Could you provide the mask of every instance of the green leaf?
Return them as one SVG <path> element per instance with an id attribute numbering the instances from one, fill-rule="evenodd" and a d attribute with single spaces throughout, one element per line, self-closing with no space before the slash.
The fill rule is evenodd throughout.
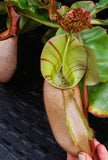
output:
<path id="1" fill-rule="evenodd" d="M 28 4 L 34 7 L 43 8 L 48 10 L 49 7 L 46 3 L 46 5 L 40 0 L 27 0 Z"/>
<path id="2" fill-rule="evenodd" d="M 55 28 L 50 28 L 44 35 L 42 38 L 43 43 L 45 44 L 48 40 L 54 36 L 55 36 L 56 30 Z"/>
<path id="3" fill-rule="evenodd" d="M 39 15 L 35 14 L 37 13 L 36 10 L 35 10 L 32 8 L 28 9 L 22 9 L 24 10 L 18 9 L 18 13 L 24 16 L 34 20 L 42 24 L 46 25 L 50 27 L 58 28 L 58 25 L 57 24 L 52 22 L 46 17 L 42 15 L 37 14 Z"/>
<path id="4" fill-rule="evenodd" d="M 21 31 L 22 31 L 22 30 L 27 22 L 28 20 L 28 18 L 23 16 L 22 15 L 19 21 L 19 27 Z"/>
<path id="5" fill-rule="evenodd" d="M 71 7 L 73 9 L 80 8 L 78 7 L 85 9 L 85 10 L 89 10 L 89 11 L 93 10 L 94 6 L 94 3 L 91 1 L 80 1 L 73 3 Z"/>
<path id="6" fill-rule="evenodd" d="M 100 2 L 96 3 L 95 8 L 101 8 L 108 7 L 108 1 L 106 0 L 100 0 Z"/>
<path id="7" fill-rule="evenodd" d="M 89 104 L 89 110 L 88 108 L 89 112 L 90 112 L 96 116 L 103 117 L 108 117 L 108 82 L 106 83 L 101 83 L 97 85 L 92 87 L 88 87 Z"/>
<path id="8" fill-rule="evenodd" d="M 2 2 L 0 2 L 0 15 L 6 14 L 7 12 L 6 6 L 4 1 Z"/>
<path id="9" fill-rule="evenodd" d="M 56 36 L 64 34 L 68 34 L 68 32 L 67 32 L 60 27 L 57 31 L 56 34 Z"/>
<path id="10" fill-rule="evenodd" d="M 50 39 L 46 44 L 42 52 L 41 59 L 41 71 L 43 75 L 43 77 L 47 80 L 53 85 L 59 88 L 69 88 L 75 86 L 80 81 L 84 74 L 86 69 L 87 59 L 87 55 L 86 51 L 83 47 L 79 45 L 79 43 L 73 36 L 68 34 L 66 34 L 62 35 L 56 36 Z"/>
<path id="11" fill-rule="evenodd" d="M 35 29 L 41 25 L 39 22 L 33 20 L 28 18 L 29 17 L 21 16 L 19 23 L 20 33 L 22 34 L 23 33 L 27 33 L 25 32 L 31 31 Z M 6 25 L 8 29 L 10 26 L 10 19 L 8 15 Z"/>
<path id="12" fill-rule="evenodd" d="M 30 8 L 31 7 L 27 2 L 27 0 L 18 0 L 19 7 L 23 9 L 26 8 Z"/>
<path id="13" fill-rule="evenodd" d="M 103 10 L 107 8 L 108 8 L 108 1 L 106 0 L 100 0 L 100 2 L 96 3 L 96 4 L 94 8 L 91 13 L 91 15 L 94 15 Z"/>
<path id="14" fill-rule="evenodd" d="M 20 33 L 25 33 L 29 31 L 32 31 L 41 25 L 42 24 L 38 22 L 23 16 L 20 18 L 20 24 L 19 24 L 21 31 Z"/>
<path id="15" fill-rule="evenodd" d="M 11 5 L 16 7 L 18 13 L 23 16 L 27 17 L 36 21 L 42 24 L 46 25 L 50 27 L 56 28 L 60 27 L 55 23 L 50 21 L 50 19 L 48 17 L 48 15 L 46 15 L 46 12 L 44 15 L 42 11 L 41 13 L 38 7 L 30 6 L 25 8 L 22 7 L 26 6 L 26 3 L 28 1 L 25 0 L 23 5 L 21 2 L 19 6 L 19 1 L 17 0 L 12 1 L 14 0 L 7 0 L 7 2 Z M 20 8 L 21 5 L 22 8 Z M 28 3 L 27 5 L 28 6 Z"/>
<path id="16" fill-rule="evenodd" d="M 99 75 L 97 63 L 95 54 L 93 50 L 91 48 L 87 47 L 84 46 L 85 49 L 87 53 L 87 67 L 85 77 L 84 83 L 86 86 L 90 85 L 88 86 L 96 85 L 99 81 Z"/>
<path id="17" fill-rule="evenodd" d="M 19 0 L 6 0 L 8 4 L 9 3 L 11 6 L 15 6 L 18 7 L 19 5 Z M 22 1 L 22 3 L 23 3 L 23 2 Z"/>
<path id="18" fill-rule="evenodd" d="M 82 37 L 83 41 L 83 43 L 84 45 L 89 47 L 89 48 L 93 49 L 94 53 L 95 53 L 98 67 L 100 82 L 104 82 L 108 81 L 108 36 L 105 29 L 104 29 L 100 27 L 93 27 L 93 29 L 91 30 L 87 29 L 81 32 Z"/>
<path id="19" fill-rule="evenodd" d="M 64 102 L 66 117 L 66 124 L 69 129 L 69 132 L 72 139 L 75 145 L 78 145 L 82 151 L 87 151 L 89 144 L 88 140 L 91 140 L 93 137 L 93 131 L 91 129 L 88 125 L 88 123 L 84 116 L 81 112 L 77 103 L 74 97 L 76 95 L 74 95 L 75 93 L 70 90 L 63 90 L 63 94 Z"/>
<path id="20" fill-rule="evenodd" d="M 38 22 L 33 20 L 28 18 L 28 17 L 21 16 L 19 23 L 20 33 L 22 34 L 23 33 L 27 33 L 25 32 L 31 31 L 35 29 L 39 26 L 42 25 Z M 10 26 L 10 19 L 8 15 L 7 21 L 6 25 L 7 23 L 7 28 L 11 27 Z"/>
<path id="21" fill-rule="evenodd" d="M 34 6 L 41 7 L 43 4 L 41 0 L 27 0 L 29 4 Z"/>

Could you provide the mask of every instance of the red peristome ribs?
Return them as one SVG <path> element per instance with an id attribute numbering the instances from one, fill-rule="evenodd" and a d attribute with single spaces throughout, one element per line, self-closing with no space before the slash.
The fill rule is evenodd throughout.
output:
<path id="1" fill-rule="evenodd" d="M 92 27 L 92 25 L 90 25 L 91 17 L 90 12 L 87 10 L 85 10 L 81 8 L 76 8 L 78 9 L 73 9 L 69 11 L 66 15 L 65 19 L 61 20 L 63 19 L 58 19 L 57 22 L 64 30 L 70 33 L 76 33 L 88 28 L 91 29 Z"/>

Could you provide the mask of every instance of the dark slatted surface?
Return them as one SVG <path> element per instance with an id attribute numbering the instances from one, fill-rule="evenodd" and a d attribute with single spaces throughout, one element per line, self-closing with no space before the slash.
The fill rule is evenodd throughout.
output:
<path id="1" fill-rule="evenodd" d="M 14 92 L 4 89 L 4 87 L 1 83 L 0 90 L 0 160 L 15 160 L 13 159 L 22 160 L 37 160 L 35 159 L 43 160 L 47 160 L 47 159 L 51 160 L 55 159 L 57 160 L 61 159 L 65 159 L 65 154 L 59 147 L 56 143 L 53 137 L 48 123 L 43 105 L 43 101 L 41 91 L 39 91 L 39 88 L 35 87 L 36 88 L 32 91 L 27 92 L 29 93 L 24 93 L 23 95 L 23 92 L 17 94 L 16 96 Z M 59 156 L 59 152 L 61 153 Z"/>

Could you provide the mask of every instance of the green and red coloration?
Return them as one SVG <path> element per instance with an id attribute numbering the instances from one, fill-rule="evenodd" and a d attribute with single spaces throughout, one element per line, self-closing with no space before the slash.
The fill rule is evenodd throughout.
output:
<path id="1" fill-rule="evenodd" d="M 88 28 L 91 29 L 92 29 L 92 25 L 90 24 L 91 20 L 91 16 L 89 11 L 81 8 L 75 8 L 77 9 L 72 9 L 66 13 L 66 16 L 64 17 L 61 15 L 63 17 L 57 20 L 57 24 L 59 24 L 61 28 L 67 32 L 72 33 L 77 33 L 83 30 Z"/>
<path id="2" fill-rule="evenodd" d="M 90 87 L 88 87 L 88 96 L 89 104 L 88 111 L 95 115 L 95 116 L 102 117 L 107 117 L 108 119 L 108 82 L 104 83 L 99 83 L 98 85 Z"/>
<path id="3" fill-rule="evenodd" d="M 78 42 L 75 38 L 69 35 L 65 34 L 66 35 L 62 35 L 56 36 L 49 40 L 46 44 L 43 50 L 41 57 L 41 70 L 44 77 L 47 77 L 47 81 L 49 78 L 49 82 L 53 85 L 60 88 L 69 88 L 76 85 L 79 80 L 84 75 L 86 67 L 86 62 L 87 56 L 85 52 L 84 48 L 81 47 Z M 84 57 L 80 60 L 82 61 L 77 61 L 77 57 L 79 60 L 79 56 L 80 56 Z M 75 76 L 77 73 L 77 79 Z M 75 59 L 74 63 L 73 60 L 73 59 Z"/>
<path id="4" fill-rule="evenodd" d="M 4 32 L 0 34 L 0 41 L 3 40 L 7 39 L 8 38 L 17 36 L 20 30 L 19 27 L 19 22 L 21 15 L 17 13 L 15 7 L 13 7 L 9 4 L 6 2 L 5 2 L 7 7 L 10 19 L 11 24 L 10 28 L 5 31 Z"/>
<path id="5" fill-rule="evenodd" d="M 99 77 L 98 70 L 96 62 L 95 54 L 94 54 L 93 50 L 88 47 L 81 46 L 77 39 L 71 35 L 69 34 L 62 34 L 64 35 L 59 35 L 52 38 L 48 41 L 43 49 L 41 57 L 41 71 L 45 79 L 54 86 L 62 89 L 66 88 L 70 88 L 73 87 L 78 84 L 81 79 L 84 75 L 85 73 L 85 80 L 84 84 L 87 85 L 94 85 L 98 83 L 99 81 Z M 93 71 L 91 72 L 90 68 L 91 69 L 92 67 Z"/>

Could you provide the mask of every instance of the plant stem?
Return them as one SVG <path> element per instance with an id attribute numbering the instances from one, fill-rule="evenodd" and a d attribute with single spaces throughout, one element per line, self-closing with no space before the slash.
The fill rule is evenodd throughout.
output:
<path id="1" fill-rule="evenodd" d="M 78 36 L 80 44 L 83 45 L 83 42 L 80 32 L 78 32 Z"/>
<path id="2" fill-rule="evenodd" d="M 87 116 L 88 108 L 88 95 L 87 86 L 83 85 L 84 95 L 84 110 L 86 119 L 88 119 L 88 114 Z"/>
<path id="3" fill-rule="evenodd" d="M 49 16 L 52 21 L 53 17 L 53 16 L 55 12 L 55 0 L 49 0 Z"/>
<path id="4" fill-rule="evenodd" d="M 60 26 L 55 23 L 51 21 L 47 18 L 45 18 L 45 19 L 40 16 L 42 15 L 37 15 L 34 13 L 34 9 L 33 8 L 29 9 L 26 9 L 26 12 L 25 10 L 20 8 L 18 5 L 18 0 L 13 0 L 15 1 L 11 0 L 6 0 L 10 5 L 16 7 L 18 13 L 23 16 L 27 17 L 36 21 L 49 27 L 56 28 L 60 28 L 58 27 Z"/>

